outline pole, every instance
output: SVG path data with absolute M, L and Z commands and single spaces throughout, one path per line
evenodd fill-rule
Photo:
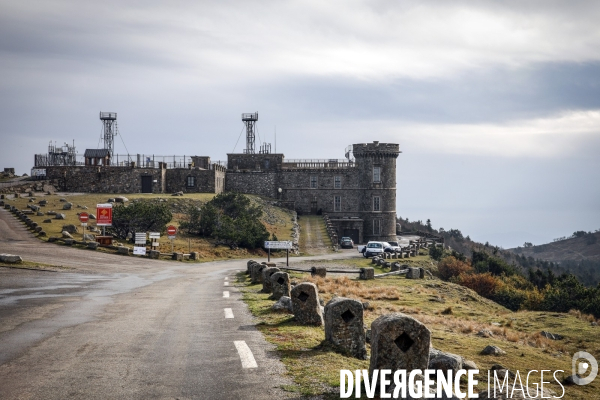
M 289 250 L 290 249 L 286 248 L 286 266 L 289 266 Z
M 188 238 L 188 253 L 191 253 L 191 238 Z
M 270 262 L 270 246 L 268 249 L 268 262 Z
M 172 248 L 172 253 L 174 253 L 174 240 L 173 239 L 169 239 L 171 240 Z

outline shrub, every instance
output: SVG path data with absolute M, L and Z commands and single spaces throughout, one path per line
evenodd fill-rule
M 172 214 L 166 203 L 154 203 L 142 200 L 133 202 L 128 205 L 120 204 L 116 204 L 113 208 L 113 220 L 111 230 L 118 238 L 125 239 L 129 233 L 141 232 L 154 231 L 163 232 L 166 228 L 166 224 L 170 222 L 172 218 Z
M 440 262 L 438 266 L 438 270 L 441 278 L 445 280 L 450 280 L 451 278 L 459 276 L 461 274 L 468 273 L 473 271 L 472 267 L 468 264 L 459 260 L 452 256 L 448 256 L 443 258 Z
M 465 273 L 459 275 L 458 283 L 473 290 L 481 296 L 487 298 L 491 298 L 501 284 L 498 278 L 494 277 L 490 272 L 483 274 L 463 274 Z
M 437 261 L 440 261 L 443 255 L 444 249 L 443 251 L 443 246 L 440 246 L 434 245 L 429 248 L 429 254 L 431 258 Z

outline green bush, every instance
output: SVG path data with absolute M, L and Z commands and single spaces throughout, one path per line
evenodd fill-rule
M 151 231 L 164 232 L 167 224 L 172 220 L 172 213 L 166 204 L 162 203 L 153 203 L 149 201 L 139 200 L 126 205 L 122 204 L 116 204 L 113 208 L 113 219 L 112 226 L 109 230 L 118 238 L 125 239 L 130 232 L 133 236 L 137 232 L 146 232 Z

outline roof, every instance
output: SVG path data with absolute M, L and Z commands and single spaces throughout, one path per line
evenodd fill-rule
M 110 155 L 109 150 L 107 149 L 86 149 L 84 155 L 84 157 L 89 158 L 89 157 L 94 158 L 103 158 Z

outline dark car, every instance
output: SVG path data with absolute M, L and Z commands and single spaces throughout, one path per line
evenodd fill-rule
M 347 237 L 342 237 L 340 241 L 340 247 L 343 248 L 353 248 L 354 246 L 354 244 L 351 238 Z

